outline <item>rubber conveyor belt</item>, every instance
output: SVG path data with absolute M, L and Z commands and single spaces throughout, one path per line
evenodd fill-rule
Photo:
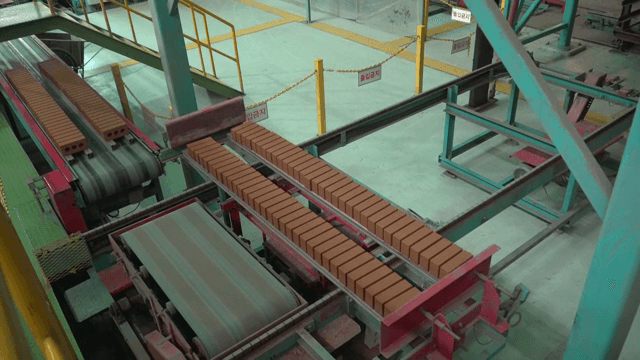
M 124 233 L 121 237 L 134 252 L 148 271 L 203 343 L 210 356 L 214 356 L 294 309 L 298 304 L 295 295 L 277 280 L 236 241 L 223 230 L 199 204 L 192 204 Z
M 0 69 L 5 70 L 9 68 L 26 65 L 65 111 L 72 121 L 87 138 L 88 146 L 92 151 L 94 156 L 90 158 L 84 154 L 75 155 L 77 160 L 69 165 L 79 180 L 79 184 L 84 196 L 84 201 L 90 204 L 113 195 L 129 191 L 138 186 L 161 175 L 162 167 L 155 155 L 139 141 L 131 143 L 120 140 L 116 149 L 111 149 L 110 145 L 105 142 L 98 133 L 78 112 L 64 95 L 42 75 L 37 72 L 39 62 L 49 59 L 51 55 L 32 37 L 27 37 L 0 44 L 0 56 L 5 61 L 0 61 Z

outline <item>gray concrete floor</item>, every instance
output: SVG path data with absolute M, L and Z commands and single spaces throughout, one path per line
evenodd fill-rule
M 389 127 L 325 156 L 324 159 L 396 203 L 438 223 L 445 223 L 487 197 L 486 193 L 461 180 L 445 176 L 436 159 L 442 150 L 444 107 L 440 105 Z M 531 290 L 531 297 L 521 309 L 523 317 L 521 324 L 510 332 L 506 348 L 499 354 L 498 359 L 532 359 L 557 358 L 568 337 L 601 224 L 596 214 L 591 212 L 566 231 L 555 233 L 497 277 L 498 281 L 508 289 L 522 282 Z M 313 71 L 313 59 L 324 58 L 325 68 L 360 68 L 383 60 L 389 55 L 377 49 L 321 30 L 297 20 L 239 37 L 238 42 L 246 92 L 245 105 L 268 98 Z M 327 130 L 333 129 L 412 96 L 414 91 L 415 66 L 413 62 L 397 57 L 383 65 L 383 80 L 358 88 L 356 74 L 326 73 Z M 270 118 L 261 124 L 296 143 L 317 136 L 315 84 L 312 79 L 268 104 Z M 475 255 L 495 243 L 503 249 L 493 258 L 495 263 L 546 226 L 543 222 L 512 207 L 461 239 L 458 244 Z M 554 61 L 548 65 L 574 71 L 592 69 L 628 77 L 628 86 L 640 85 L 639 75 L 630 69 L 638 68 L 639 57 L 615 53 L 602 46 L 587 44 L 587 50 L 571 58 Z M 199 3 L 233 23 L 240 30 L 277 20 L 281 16 L 258 8 L 260 4 L 266 4 L 294 15 L 304 16 L 306 9 L 282 0 L 234 1 L 216 0 Z M 508 156 L 523 146 L 507 143 L 505 137 L 496 137 L 460 159 L 461 163 L 494 180 L 510 175 L 517 164 Z M 137 64 L 122 69 L 124 80 L 144 104 L 159 114 L 168 114 L 169 100 L 162 72 Z M 111 74 L 103 71 L 105 65 L 127 59 L 103 49 L 87 66 L 88 82 L 116 106 L 120 107 Z M 326 24 L 385 43 L 399 37 L 352 21 L 314 12 L 315 24 Z M 471 58 L 466 52 L 450 55 L 450 42 L 431 41 L 426 44 L 426 56 L 463 69 L 471 69 Z M 180 192 L 185 188 L 179 164 L 168 164 L 163 183 L 167 196 Z M 564 190 L 553 183 L 531 195 L 534 199 L 550 207 L 559 208 Z M 640 346 L 632 340 L 640 336 L 640 325 L 636 319 L 621 359 L 640 359 Z M 455 76 L 425 67 L 425 89 L 450 81 Z M 109 10 L 110 25 L 130 37 L 126 13 L 119 9 Z M 155 49 L 153 29 L 141 19 L 136 25 L 138 41 Z M 482 131 L 478 126 L 460 120 L 456 125 L 456 141 L 461 141 Z M 234 64 L 219 60 L 218 76 L 233 86 L 237 86 Z M 518 121 L 542 129 L 525 101 L 520 99 Z M 497 94 L 498 104 L 486 112 L 504 119 L 508 101 L 507 95 Z M 204 107 L 219 100 L 196 86 L 197 105 Z M 593 109 L 605 115 L 613 115 L 621 109 L 596 100 Z M 456 39 L 467 36 L 476 26 L 470 25 L 439 36 Z M 143 124 L 140 110 L 134 100 L 130 99 L 137 122 L 159 142 L 160 137 Z M 558 37 L 551 35 L 527 46 L 535 53 Z M 182 17 L 185 32 L 192 33 L 191 20 L 183 10 Z M 199 64 L 198 50 L 189 50 L 191 65 Z M 85 52 L 88 60 L 100 47 L 91 44 Z M 232 47 L 228 40 L 215 45 L 226 51 Z M 93 13 L 91 19 L 99 24 L 104 20 L 100 13 Z M 227 31 L 217 27 L 210 31 L 213 37 Z M 133 5 L 146 13 L 147 3 Z M 444 23 L 446 18 L 438 18 L 431 27 Z M 560 102 L 564 94 L 556 89 L 557 96 Z M 467 97 L 463 94 L 458 102 L 464 104 Z M 537 31 L 525 28 L 525 33 Z

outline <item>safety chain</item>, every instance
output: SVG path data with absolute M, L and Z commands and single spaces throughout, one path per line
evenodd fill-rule
M 132 90 L 128 87 L 126 83 L 123 82 L 123 84 L 126 89 L 133 97 L 138 103 L 140 106 L 141 107 L 148 111 L 149 113 L 155 117 L 165 119 L 171 119 L 171 117 L 159 115 L 155 113 L 152 111 L 141 102 L 135 95 Z
M 455 39 L 442 38 L 438 38 L 434 36 L 429 36 L 428 35 L 427 40 L 436 40 L 448 42 L 454 42 L 461 39 L 453 40 Z M 472 37 L 476 32 L 477 30 L 475 30 L 468 35 L 468 37 L 470 41 Z M 471 46 L 469 46 L 468 51 L 468 56 L 470 56 L 470 52 Z
M 327 72 L 348 73 L 356 73 L 368 70 L 380 66 L 393 58 L 397 56 L 404 51 L 411 45 L 417 41 L 417 36 L 412 36 L 408 38 L 413 39 L 409 43 L 404 46 L 390 56 L 384 60 L 380 62 L 370 66 L 364 68 L 358 69 L 350 69 L 346 70 L 340 69 L 323 69 Z
M 8 215 L 8 208 L 5 193 L 4 188 L 1 177 L 0 179 L 0 201 L 3 208 L 7 213 Z
M 250 109 L 259 106 L 268 102 L 280 96 L 296 87 L 304 82 L 316 74 L 315 70 L 294 84 L 290 86 L 278 93 L 265 100 L 255 103 L 246 107 L 246 109 Z

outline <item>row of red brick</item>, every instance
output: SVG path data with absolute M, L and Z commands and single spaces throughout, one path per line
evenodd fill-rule
M 330 166 L 322 160 L 315 157 L 276 134 L 253 122 L 247 122 L 232 129 L 232 138 L 260 155 L 277 167 L 299 181 L 304 186 L 335 206 L 390 245 L 435 276 L 442 278 L 473 257 L 472 255 L 438 234 L 421 222 L 395 207 L 388 202 Z
M 326 221 L 304 206 L 294 198 L 211 138 L 206 138 L 187 145 L 188 154 L 253 208 L 322 266 L 328 270 L 338 279 L 380 314 L 386 316 L 398 309 L 421 292 L 353 241 L 348 238 Z
M 40 71 L 52 81 L 69 99 L 80 111 L 98 132 L 105 141 L 110 141 L 125 136 L 128 132 L 128 128 L 121 115 L 101 96 L 92 88 L 77 74 L 67 66 L 56 59 L 52 59 L 39 63 Z
M 70 155 L 85 150 L 88 145 L 85 137 L 78 129 L 47 91 L 31 74 L 27 69 L 23 67 L 13 69 L 9 70 L 5 73 L 9 81 L 23 100 L 36 119 L 42 126 L 60 152 L 64 155 Z

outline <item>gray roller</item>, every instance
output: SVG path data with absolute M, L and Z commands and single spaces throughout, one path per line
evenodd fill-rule
M 235 240 L 224 231 L 199 204 L 195 203 L 122 234 L 122 239 L 127 243 L 203 343 L 210 356 L 216 355 L 292 310 L 299 304 L 295 295 L 282 284 Z

